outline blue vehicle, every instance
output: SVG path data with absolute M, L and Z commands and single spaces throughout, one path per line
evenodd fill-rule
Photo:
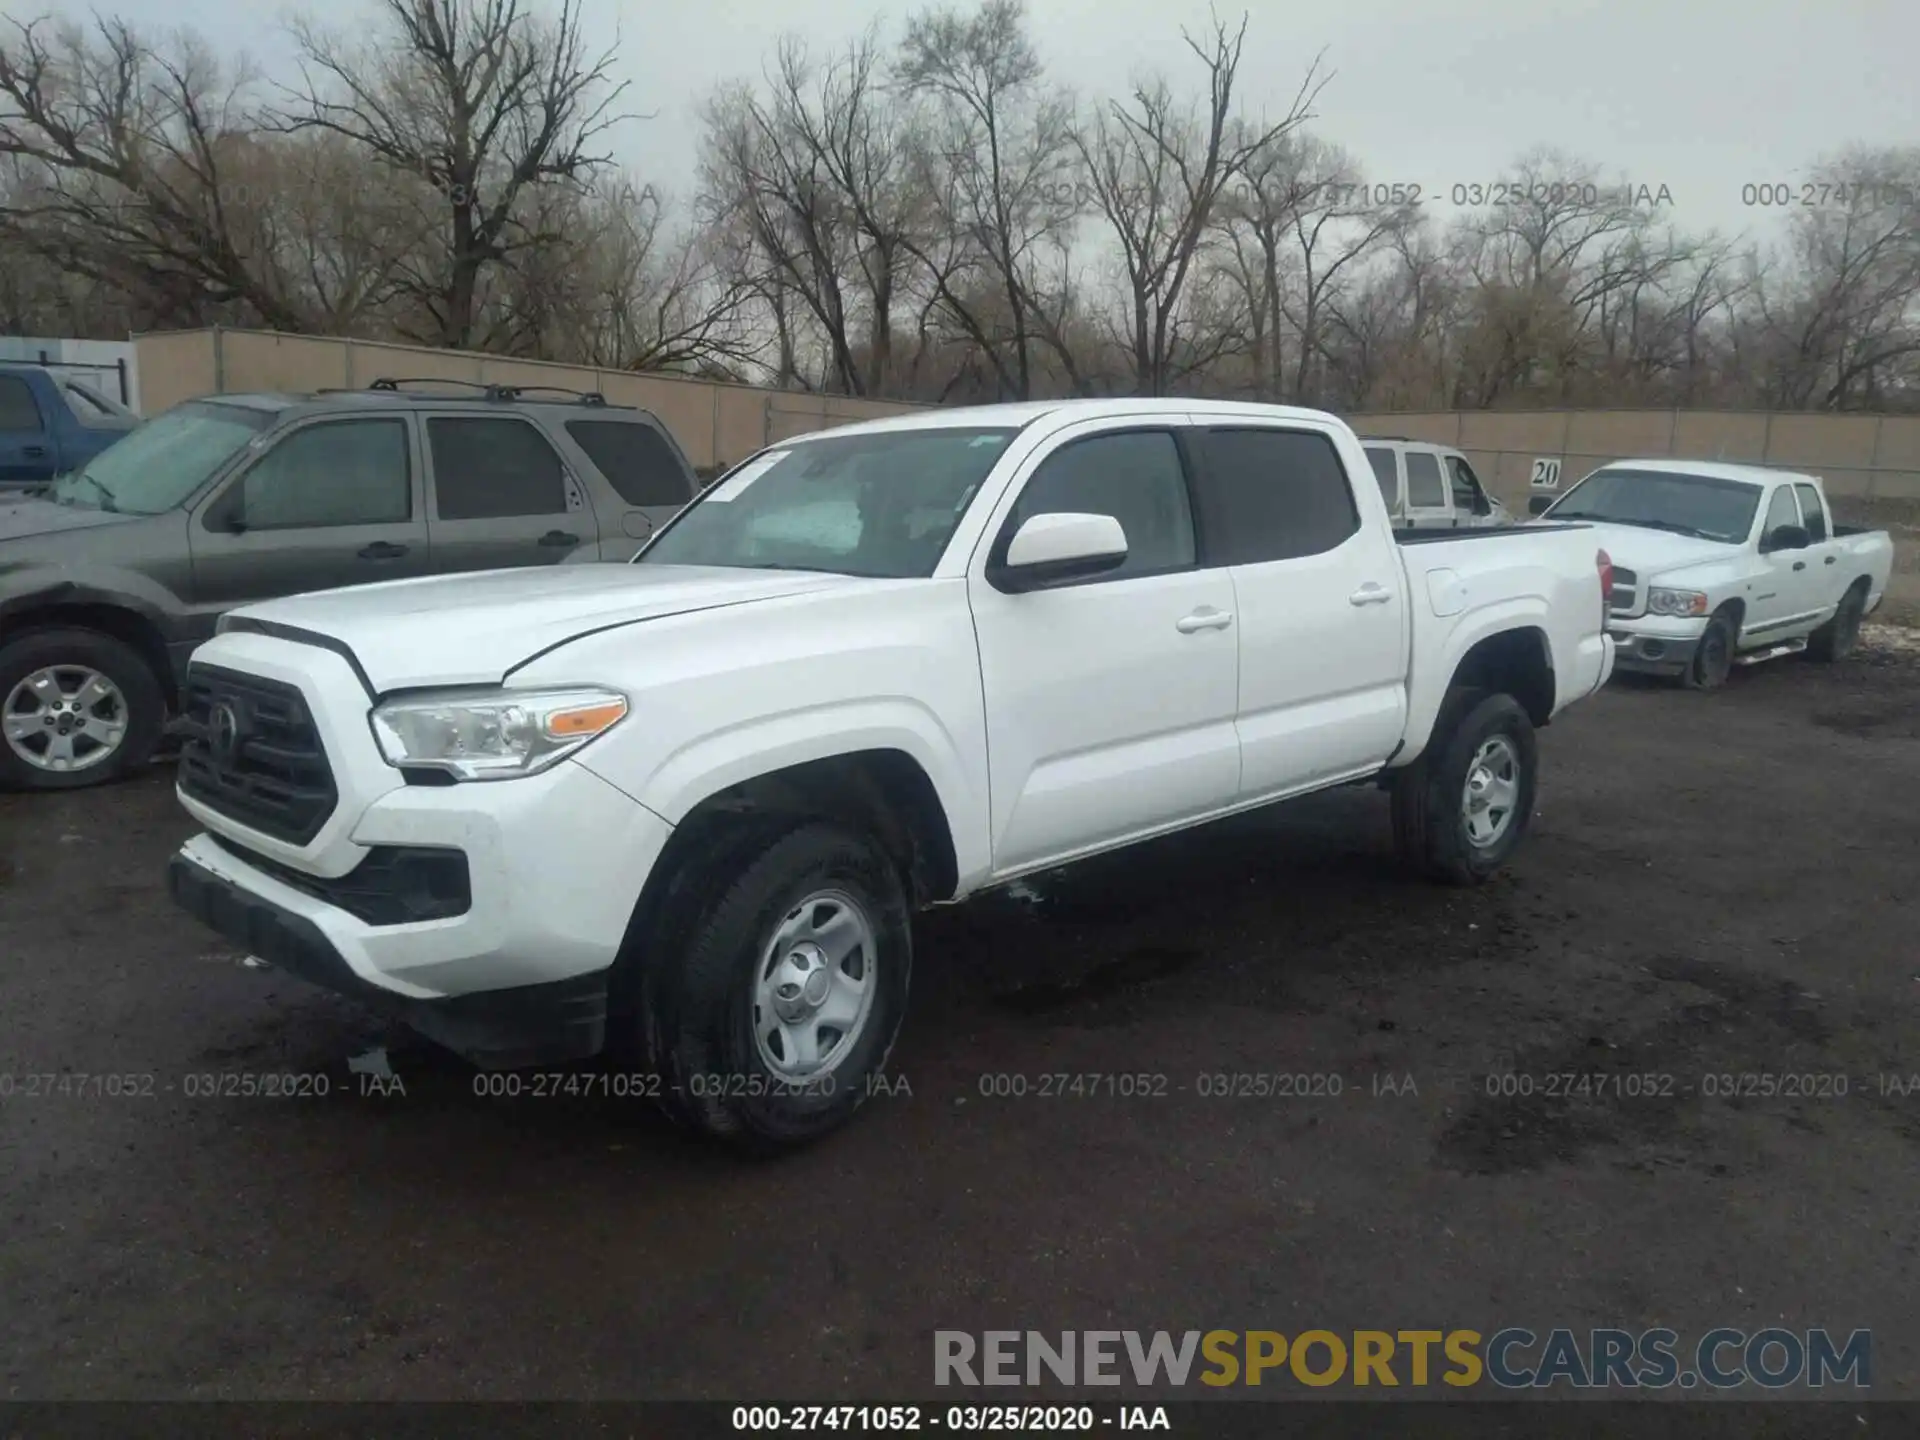
M 57 366 L 0 361 L 0 494 L 46 485 L 59 475 L 75 471 L 139 425 L 139 416 L 102 392 L 87 376 L 62 375 Z

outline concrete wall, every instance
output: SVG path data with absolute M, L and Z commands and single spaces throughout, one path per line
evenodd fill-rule
M 261 390 L 308 391 L 326 388 L 362 388 L 379 377 L 430 378 L 600 391 L 611 403 L 637 406 L 653 412 L 667 424 L 699 470 L 723 468 L 775 440 L 836 425 L 915 409 L 914 405 L 799 393 L 674 377 L 506 359 L 478 353 L 223 328 L 136 336 L 150 414 L 183 400 L 212 393 Z
M 1662 410 L 1597 410 L 1589 411 L 1364 413 L 1347 417 L 1360 434 L 1407 436 L 1455 446 L 1465 452 L 1485 483 L 1517 514 L 1525 511 L 1535 459 L 1560 460 L 1562 491 L 1606 461 L 1634 457 L 1678 457 L 1758 463 L 1811 472 L 1821 477 L 1842 523 L 1888 528 L 1896 543 L 1895 571 L 1884 616 L 1920 624 L 1920 417 Z
M 1920 417 L 1655 410 L 1367 413 L 1347 417 L 1361 434 L 1406 435 L 1456 446 L 1467 453 L 1483 479 L 1517 514 L 1525 511 L 1534 460 L 1559 459 L 1562 490 L 1605 461 L 1635 456 L 1675 456 L 1743 461 L 1807 470 L 1822 476 L 1842 522 L 1887 527 L 1896 540 L 1896 570 L 1888 613 L 1920 624 Z M 669 426 L 698 469 L 711 473 L 774 441 L 852 421 L 913 410 L 913 405 L 536 362 L 394 344 L 217 329 L 139 335 L 134 342 L 145 413 L 156 413 L 183 399 L 223 391 L 361 388 L 380 376 L 423 377 L 597 390 L 612 402 L 648 408 Z

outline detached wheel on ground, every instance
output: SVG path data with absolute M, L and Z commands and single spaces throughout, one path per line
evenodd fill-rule
M 1444 883 L 1467 886 L 1480 883 L 1497 871 L 1519 844 L 1530 823 L 1537 777 L 1537 751 L 1534 728 L 1524 709 L 1511 696 L 1459 692 L 1443 706 L 1429 753 L 1393 777 L 1392 802 L 1396 849 L 1403 862 L 1416 873 Z
M 47 790 L 80 788 L 112 780 L 147 762 L 163 731 L 165 703 L 161 685 L 144 659 L 132 647 L 109 635 L 79 627 L 33 631 L 0 647 L 0 783 L 12 789 Z
M 1712 616 L 1703 632 L 1692 661 L 1680 678 L 1685 689 L 1712 690 L 1725 684 L 1731 669 L 1736 638 L 1736 631 L 1732 615 L 1722 612 Z
M 1866 591 L 1863 585 L 1856 584 L 1843 596 L 1834 616 L 1810 635 L 1806 653 L 1808 657 L 1818 662 L 1831 663 L 1844 658 L 1856 648 L 1865 611 Z
M 873 842 L 840 826 L 815 822 L 787 832 L 748 857 L 728 850 L 694 889 L 696 909 L 689 924 L 662 927 L 672 951 L 642 960 L 656 968 L 644 988 L 650 1028 L 667 1110 L 678 1121 L 748 1149 L 767 1153 L 806 1144 L 841 1126 L 867 1098 L 870 1078 L 881 1072 L 904 1016 L 911 968 L 910 910 L 898 872 Z

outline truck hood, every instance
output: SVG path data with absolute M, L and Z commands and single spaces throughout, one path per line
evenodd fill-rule
M 592 632 L 690 612 L 739 605 L 861 583 L 857 578 L 808 572 L 610 563 L 501 570 L 384 582 L 289 597 L 237 609 L 227 618 L 321 635 L 348 648 L 377 694 L 404 688 L 494 683 L 532 656 Z
M 60 504 L 36 497 L 0 498 L 0 541 L 42 536 L 58 532 L 110 525 L 144 517 Z
M 1644 527 L 1589 521 L 1580 521 L 1590 528 L 1597 543 L 1604 548 L 1615 565 L 1634 571 L 1643 581 L 1674 570 L 1733 557 L 1743 548 L 1740 544 L 1708 540 Z

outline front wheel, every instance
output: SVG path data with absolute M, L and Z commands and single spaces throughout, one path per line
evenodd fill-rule
M 103 783 L 131 771 L 151 757 L 161 735 L 166 701 L 155 673 L 133 648 L 109 635 L 76 627 L 31 631 L 0 649 L 0 779 L 8 788 L 31 790 L 73 789 Z
M 912 958 L 908 903 L 898 872 L 873 842 L 834 824 L 809 823 L 773 841 L 735 875 L 715 874 L 705 887 L 706 902 L 685 935 L 684 954 L 655 956 L 648 962 L 661 967 L 648 990 L 668 1112 L 681 1122 L 754 1151 L 776 1151 L 812 1142 L 845 1123 L 866 1098 L 884 1065 L 904 1015 Z
M 1404 864 L 1428 878 L 1455 885 L 1476 885 L 1494 874 L 1518 847 L 1530 823 L 1537 777 L 1537 748 L 1534 729 L 1526 711 L 1509 695 L 1461 696 L 1441 711 L 1458 715 L 1457 722 L 1435 734 L 1428 754 L 1396 775 L 1391 788 L 1396 845 Z
M 1681 676 L 1682 685 L 1687 689 L 1702 690 L 1716 689 L 1725 684 L 1731 670 L 1735 643 L 1735 627 L 1730 614 L 1716 614 L 1709 621 L 1696 647 L 1692 660 Z

